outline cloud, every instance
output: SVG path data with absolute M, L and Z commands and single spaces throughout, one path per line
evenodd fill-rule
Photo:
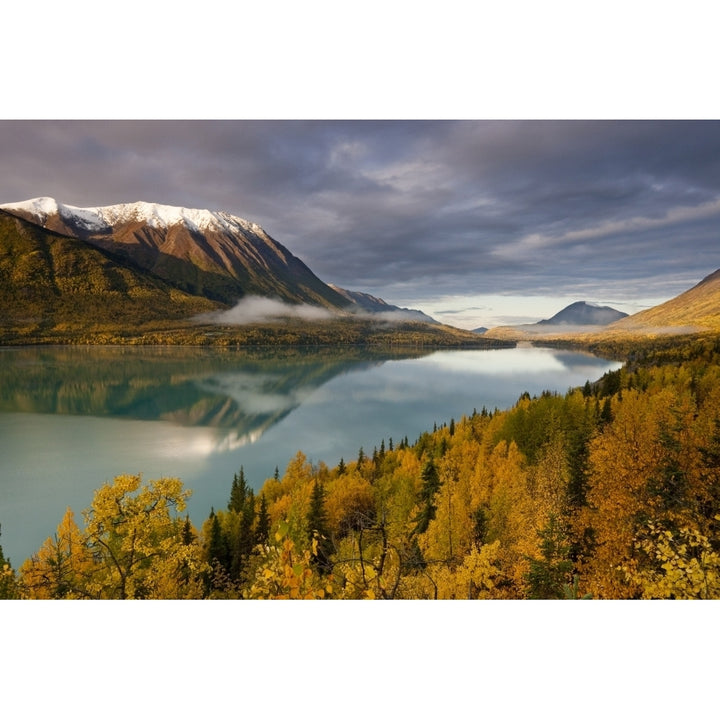
M 691 284 L 720 266 L 717 244 L 717 212 L 720 208 L 720 121 L 235 121 L 231 120 L 83 121 L 0 121 L 0 154 L 13 172 L 0 176 L 0 203 L 47 195 L 79 207 L 141 200 L 231 212 L 259 224 L 327 282 L 381 296 L 393 304 L 414 306 L 419 297 L 506 292 L 537 294 L 578 285 L 594 289 L 593 295 L 606 294 L 609 285 L 620 282 L 631 291 L 647 282 Z
M 331 319 L 337 317 L 336 313 L 324 308 L 308 305 L 293 305 L 280 300 L 256 296 L 248 296 L 239 301 L 234 307 L 228 310 L 207 313 L 194 317 L 198 322 L 222 325 L 241 325 L 271 322 L 287 319 L 297 319 L 307 321 L 319 321 Z

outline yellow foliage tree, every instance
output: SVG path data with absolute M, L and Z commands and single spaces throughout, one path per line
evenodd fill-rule
M 85 540 L 74 519 L 73 511 L 68 507 L 60 523 L 54 536 L 47 538 L 37 553 L 26 560 L 20 568 L 20 579 L 24 595 L 33 599 L 62 599 L 91 597 L 86 586 L 96 567 L 91 553 L 86 546 Z
M 646 555 L 652 565 L 639 568 L 635 565 L 626 565 L 622 568 L 631 583 L 641 588 L 643 599 L 720 599 L 720 554 L 712 548 L 708 538 L 689 528 L 681 528 L 675 532 L 663 529 L 651 522 L 635 543 L 636 548 Z
M 84 512 L 86 527 L 85 534 L 87 546 L 94 556 L 97 568 L 87 586 L 94 597 L 120 598 L 149 598 L 194 596 L 199 592 L 200 584 L 196 579 L 188 584 L 188 576 L 195 578 L 210 567 L 202 561 L 200 546 L 196 543 L 184 544 L 182 536 L 182 521 L 175 515 L 184 511 L 191 491 L 182 489 L 182 482 L 176 478 L 162 478 L 143 485 L 141 475 L 123 475 L 115 478 L 112 484 L 106 484 L 96 491 L 91 507 Z M 173 579 L 177 588 L 171 592 Z
M 322 576 L 315 569 L 312 563 L 312 557 L 317 551 L 317 542 L 313 541 L 311 549 L 302 551 L 297 549 L 294 542 L 289 535 L 289 523 L 281 522 L 275 537 L 276 544 L 261 549 L 261 560 L 250 586 L 244 593 L 246 599 L 320 599 L 332 597 L 334 591 L 332 577 Z

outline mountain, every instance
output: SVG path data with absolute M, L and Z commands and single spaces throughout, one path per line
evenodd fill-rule
M 392 305 L 381 299 L 366 293 L 347 290 L 330 284 L 331 288 L 348 300 L 349 303 L 353 303 L 357 308 L 354 312 L 362 311 L 374 314 L 380 314 L 385 313 L 392 314 L 392 319 L 401 319 L 436 324 L 440 324 L 435 319 L 421 311 Z
M 62 204 L 51 198 L 41 197 L 19 203 L 0 205 L 0 209 L 54 232 L 81 240 L 153 274 L 182 291 L 231 305 L 243 297 L 253 295 L 274 297 L 290 303 L 305 303 L 336 309 L 347 307 L 349 301 L 323 282 L 301 261 L 268 235 L 260 226 L 224 212 L 191 209 L 141 202 L 100 207 L 81 208 Z
M 0 344 L 49 343 L 251 344 L 424 343 L 431 345 L 462 345 L 474 342 L 471 334 L 436 322 L 420 312 L 402 309 L 363 293 L 335 289 L 318 279 L 310 269 L 256 225 L 227 214 L 141 203 L 93 208 L 75 208 L 46 197 L 0 207 Z M 258 299 L 273 303 L 273 313 L 289 305 L 287 315 L 280 312 L 278 321 L 247 316 L 244 303 L 256 304 Z M 322 310 L 323 322 L 311 321 L 307 308 Z
M 97 326 L 105 325 L 135 327 L 146 322 L 184 318 L 216 308 L 217 304 L 205 298 L 193 296 L 178 289 L 154 275 L 98 248 L 78 240 L 45 229 L 0 210 L 0 337 L 26 336 L 47 328 L 61 328 L 67 330 L 86 326 L 89 320 Z
M 668 301 L 620 320 L 607 327 L 609 331 L 636 333 L 640 332 L 656 334 L 661 333 L 670 333 L 693 332 L 708 330 L 720 330 L 720 268 L 706 277 L 693 287 Z
M 486 337 L 518 341 L 538 339 L 547 339 L 563 335 L 596 332 L 618 320 L 627 317 L 627 314 L 606 306 L 599 306 L 583 301 L 579 301 L 569 305 L 548 319 L 538 321 L 537 323 L 495 327 L 485 333 Z
M 488 330 L 489 329 L 483 326 L 482 327 L 476 328 L 470 331 L 476 334 L 485 334 Z
M 628 316 L 627 313 L 619 311 L 607 306 L 601 306 L 595 305 L 582 301 L 578 301 L 566 307 L 553 316 L 549 319 L 542 320 L 535 324 L 540 325 L 607 325 Z

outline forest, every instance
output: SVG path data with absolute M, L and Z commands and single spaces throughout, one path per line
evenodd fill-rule
M 124 475 L 99 488 L 79 518 L 70 508 L 38 551 L 15 568 L 0 554 L 0 598 L 325 599 L 707 599 L 720 597 L 720 335 L 604 350 L 623 354 L 626 364 L 597 381 L 561 394 L 522 395 L 510 410 L 469 408 L 466 417 L 443 419 L 416 438 L 385 438 L 330 467 L 298 452 L 282 473 L 279 469 L 255 492 L 241 467 L 229 481 L 227 506 L 211 509 L 201 527 L 194 527 L 187 514 L 188 492 L 177 477 L 146 481 L 141 475 Z

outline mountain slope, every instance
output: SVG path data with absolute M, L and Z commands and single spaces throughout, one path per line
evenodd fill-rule
M 61 204 L 51 198 L 36 198 L 24 202 L 4 205 L 0 208 L 47 229 L 85 241 L 151 272 L 181 290 L 230 305 L 247 295 L 272 296 L 291 303 L 307 303 L 337 309 L 345 307 L 348 301 L 314 275 L 309 268 L 257 225 L 223 212 L 190 209 L 140 202 L 102 207 L 82 208 Z
M 566 307 L 550 318 L 538 322 L 537 325 L 607 325 L 628 316 L 627 313 L 619 311 L 607 306 L 601 306 L 593 305 L 583 301 L 578 301 Z
M 395 318 L 437 324 L 435 319 L 419 310 L 404 308 L 387 303 L 386 301 L 369 294 L 360 292 L 347 290 L 331 284 L 329 286 L 357 307 L 356 311 L 363 311 L 375 314 L 379 314 L 383 313 L 390 314 Z
M 194 297 L 175 288 L 147 272 L 120 261 L 106 252 L 81 241 L 52 232 L 0 210 L 0 332 L 2 336 L 31 333 L 43 329 L 56 328 L 69 329 L 93 326 L 134 327 L 146 322 L 187 317 L 216 308 L 218 304 L 201 297 Z
M 706 277 L 696 285 L 678 296 L 657 306 L 650 308 L 618 321 L 607 327 L 608 331 L 625 332 L 691 332 L 706 330 L 720 330 L 720 268 Z

